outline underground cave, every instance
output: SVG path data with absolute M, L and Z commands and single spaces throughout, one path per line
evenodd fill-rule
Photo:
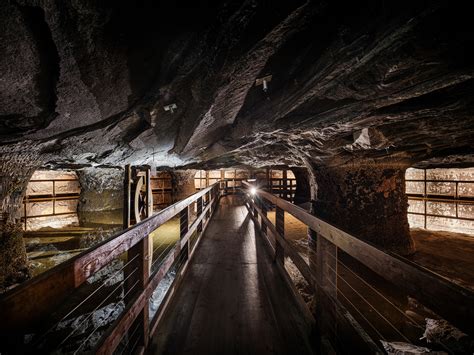
M 468 4 L 439 1 L 386 2 L 296 1 L 145 1 L 5 0 L 0 7 L 0 354 L 470 354 L 474 353 L 474 30 Z

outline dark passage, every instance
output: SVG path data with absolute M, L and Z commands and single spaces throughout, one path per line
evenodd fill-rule
M 260 237 L 254 230 L 254 225 L 241 199 L 237 196 L 222 197 L 219 206 L 208 227 L 184 277 L 182 285 L 174 296 L 161 324 L 153 337 L 149 352 L 155 354 L 185 353 L 194 354 L 262 354 L 268 353 L 285 354 L 308 354 L 313 353 L 310 342 L 310 331 L 301 316 L 295 300 L 275 266 Z

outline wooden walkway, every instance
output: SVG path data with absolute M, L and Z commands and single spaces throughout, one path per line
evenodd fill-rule
M 152 337 L 149 350 L 151 354 L 311 354 L 310 335 L 298 308 L 294 297 L 276 268 L 260 236 L 255 234 L 254 225 L 240 197 L 234 195 L 223 197 L 188 267 L 181 285 L 174 295 L 161 323 Z

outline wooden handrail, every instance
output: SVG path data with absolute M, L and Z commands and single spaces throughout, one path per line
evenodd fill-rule
M 448 280 L 441 276 L 398 255 L 384 251 L 369 243 L 357 238 L 350 234 L 311 214 L 305 210 L 283 199 L 277 197 L 263 190 L 257 189 L 256 194 L 292 215 L 318 234 L 357 260 L 419 301 L 463 331 L 469 334 L 474 334 L 474 293 Z M 277 236 L 276 241 L 281 244 L 287 253 L 292 247 Z M 300 263 L 295 263 L 304 277 L 308 280 L 306 265 L 301 268 Z M 258 208 L 254 206 L 261 216 L 265 224 L 271 229 L 268 219 L 264 216 Z M 255 186 L 243 181 L 243 186 L 248 189 Z M 293 258 L 294 252 L 289 252 L 289 256 Z
M 185 199 L 170 206 L 154 215 L 127 229 L 116 234 L 107 240 L 84 252 L 56 266 L 44 273 L 27 281 L 0 295 L 0 332 L 5 334 L 32 330 L 76 289 L 92 275 L 124 252 L 130 249 L 160 226 L 172 218 L 181 211 L 207 194 L 218 190 L 218 182 L 207 188 L 199 191 Z

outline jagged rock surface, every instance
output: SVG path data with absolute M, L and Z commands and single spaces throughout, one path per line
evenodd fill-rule
M 122 213 L 124 198 L 124 170 L 115 168 L 99 168 L 85 168 L 77 171 L 78 178 L 81 186 L 81 190 L 78 207 L 77 211 L 81 225 L 100 224 L 111 224 L 120 225 L 123 221 Z
M 127 163 L 160 166 L 219 166 L 284 164 L 304 167 L 308 160 L 317 164 L 343 164 L 359 159 L 403 161 L 410 165 L 472 165 L 474 137 L 474 76 L 473 32 L 469 10 L 445 2 L 412 2 L 408 4 L 367 1 L 362 3 L 283 1 L 215 1 L 183 7 L 171 1 L 137 6 L 132 2 L 118 1 L 108 3 L 52 0 L 18 0 L 7 2 L 0 10 L 0 144 L 10 145 L 20 142 L 33 144 L 48 167 L 118 166 Z M 267 94 L 254 85 L 255 79 L 269 73 L 273 75 Z M 173 113 L 164 111 L 163 106 L 175 102 L 178 109 Z

